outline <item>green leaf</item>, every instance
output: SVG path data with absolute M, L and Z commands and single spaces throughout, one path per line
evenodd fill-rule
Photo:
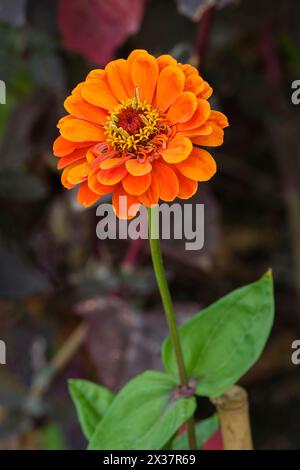
M 109 390 L 101 386 L 86 380 L 71 379 L 69 382 L 69 390 L 77 411 L 78 417 L 85 437 L 89 440 L 95 431 L 97 426 L 103 417 L 113 400 L 114 396 Z
M 41 446 L 43 450 L 63 450 L 65 447 L 63 436 L 61 429 L 54 423 L 50 423 L 41 428 L 41 438 L 42 444 Z
M 271 272 L 267 272 L 261 279 L 254 283 L 238 289 L 227 295 L 196 315 L 179 329 L 181 341 L 188 377 L 195 380 L 197 395 L 215 397 L 220 395 L 236 382 L 255 362 L 259 357 L 265 345 L 272 326 L 274 313 L 273 282 Z M 170 338 L 167 338 L 163 346 L 163 361 L 166 369 L 171 376 L 177 379 L 178 372 Z
M 201 449 L 208 439 L 212 437 L 218 429 L 219 425 L 218 415 L 214 415 L 207 419 L 201 421 L 196 424 L 196 435 L 197 449 Z M 175 438 L 170 449 L 175 450 L 189 450 L 189 448 L 187 432 L 184 432 Z
M 96 430 L 90 442 L 89 449 L 94 450 L 157 450 L 162 448 L 176 432 L 179 428 L 193 413 L 196 406 L 195 397 L 174 399 L 173 392 L 177 386 L 173 379 L 164 373 L 153 371 L 147 371 L 131 380 L 118 394 Z

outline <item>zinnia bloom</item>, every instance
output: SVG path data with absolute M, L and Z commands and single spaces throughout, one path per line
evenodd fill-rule
M 112 193 L 112 201 L 116 214 L 121 218 L 128 218 L 128 212 L 123 210 L 119 204 L 120 196 L 127 196 L 128 208 L 134 203 L 137 211 L 140 203 L 150 208 L 161 200 L 172 201 L 176 198 L 187 199 L 196 193 L 199 182 L 210 180 L 216 171 L 216 163 L 210 153 L 201 147 L 216 147 L 223 143 L 223 130 L 228 124 L 227 118 L 221 113 L 211 109 L 208 99 L 213 90 L 192 65 L 179 63 L 169 55 L 162 55 L 156 59 L 144 50 L 134 50 L 126 60 L 121 59 L 110 62 L 105 68 L 91 71 L 84 82 L 79 84 L 65 101 L 65 108 L 69 114 L 60 119 L 58 126 L 61 135 L 54 142 L 54 155 L 60 158 L 57 168 L 62 169 L 62 184 L 69 189 L 79 185 L 78 201 L 87 208 L 108 193 Z

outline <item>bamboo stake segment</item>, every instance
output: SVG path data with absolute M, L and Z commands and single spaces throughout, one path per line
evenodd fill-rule
M 248 396 L 246 390 L 239 386 L 235 385 L 220 397 L 211 400 L 216 407 L 220 421 L 224 450 L 253 450 L 249 413 Z

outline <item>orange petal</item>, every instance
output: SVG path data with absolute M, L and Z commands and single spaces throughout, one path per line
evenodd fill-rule
M 176 164 L 176 168 L 185 176 L 195 181 L 209 181 L 216 172 L 216 163 L 212 156 L 206 150 L 202 149 L 194 148 L 190 156 L 184 161 L 180 163 Z
M 206 82 L 204 80 L 204 85 L 203 89 L 199 92 L 197 93 L 197 97 L 201 98 L 206 99 L 210 98 L 213 92 L 213 90 L 211 86 Z
M 211 109 L 210 105 L 206 100 L 198 99 L 198 105 L 196 110 L 192 117 L 187 121 L 178 125 L 177 127 L 178 131 L 184 130 L 187 129 L 194 129 L 200 127 L 209 118 L 211 113 Z
M 167 118 L 174 123 L 180 123 L 188 121 L 193 115 L 196 110 L 197 106 L 197 101 L 196 97 L 193 93 L 189 92 L 181 92 L 177 97 L 174 102 L 171 106 L 167 114 Z
M 73 89 L 71 94 L 74 96 L 81 96 L 81 89 L 84 84 L 84 82 L 79 82 L 81 83 L 78 83 L 74 89 Z
M 131 194 L 132 195 L 140 195 L 146 192 L 148 189 L 151 183 L 151 175 L 149 172 L 148 174 L 141 176 L 133 176 L 129 173 L 122 181 L 123 187 L 127 193 Z
M 70 170 L 67 177 L 68 182 L 74 185 L 78 184 L 86 180 L 89 170 L 89 166 L 85 159 L 84 161 L 80 161 L 72 168 Z
M 210 118 L 210 120 L 214 121 L 217 125 L 223 129 L 229 126 L 229 123 L 227 117 L 222 113 L 218 111 L 213 110 L 211 113 Z
M 186 76 L 185 87 L 185 91 L 190 91 L 196 95 L 201 95 L 198 97 L 205 98 L 201 94 L 205 88 L 205 81 L 198 75 L 194 75 L 194 74 L 187 77 Z
M 159 200 L 159 187 L 157 182 L 156 179 L 152 178 L 151 184 L 147 191 L 141 195 L 139 197 L 139 201 L 145 206 L 149 208 L 154 205 L 157 205 Z
M 186 78 L 185 83 L 185 91 L 190 91 L 197 95 L 204 90 L 206 82 L 203 79 L 199 74 L 198 70 L 196 68 L 189 64 L 185 64 L 181 66 Z
M 63 185 L 64 186 L 68 189 L 70 189 L 74 187 L 74 186 L 79 183 L 75 183 L 69 180 L 69 176 L 74 169 L 73 178 L 77 171 L 79 174 L 81 170 L 81 166 L 85 163 L 85 159 L 82 159 L 71 164 L 64 169 L 61 176 L 61 180 Z
M 182 136 L 176 136 L 169 143 L 167 149 L 160 152 L 164 160 L 169 163 L 177 163 L 182 161 L 186 159 L 191 152 L 193 148 L 191 141 L 187 138 Z
M 53 148 L 53 152 L 55 156 L 59 157 L 63 157 L 71 153 L 75 150 L 79 148 L 81 148 L 88 147 L 93 145 L 93 142 L 86 142 L 80 143 L 76 142 L 72 142 L 63 138 L 64 137 L 60 136 L 54 141 Z
M 84 207 L 88 207 L 92 205 L 98 200 L 99 200 L 99 195 L 93 192 L 89 187 L 87 183 L 88 182 L 85 182 L 81 184 L 77 194 L 77 197 L 79 204 L 83 205 Z
M 175 172 L 179 183 L 179 191 L 177 196 L 182 199 L 188 199 L 192 197 L 197 191 L 198 187 L 198 182 L 190 179 L 186 177 L 179 172 Z
M 106 67 L 107 76 L 109 85 L 112 91 L 115 96 L 120 102 L 125 101 L 129 98 L 134 98 L 134 87 L 130 76 L 129 69 L 128 65 L 126 60 L 122 59 L 118 59 L 109 63 Z
M 140 204 L 138 199 L 136 196 L 130 195 L 125 191 L 121 184 L 113 193 L 112 202 L 114 210 L 117 216 L 121 219 L 129 219 L 134 218 L 140 208 Z
M 143 56 L 149 53 L 146 50 L 142 49 L 134 49 L 129 55 L 127 59 L 127 62 L 129 66 L 130 68 L 134 59 L 141 55 Z
M 91 190 L 95 193 L 102 195 L 108 194 L 113 191 L 116 186 L 117 185 L 105 185 L 99 182 L 98 177 L 98 169 L 93 170 L 95 171 L 90 171 L 88 177 L 88 185 Z
M 195 67 L 190 64 L 180 64 L 180 66 L 186 77 L 189 77 L 193 75 L 198 76 L 199 76 L 199 73 L 196 67 Z
M 75 185 L 70 183 L 68 180 L 68 175 L 72 167 L 72 165 L 67 167 L 63 170 L 63 171 L 61 175 L 61 182 L 64 187 L 68 189 L 71 189 L 75 187 Z
M 183 72 L 176 66 L 170 65 L 163 69 L 159 76 L 157 83 L 156 105 L 158 109 L 164 112 L 168 109 L 178 95 L 183 91 L 184 87 L 185 77 Z
M 99 141 L 104 140 L 104 130 L 99 126 L 86 121 L 80 119 L 72 118 L 73 119 L 65 120 L 62 124 L 60 130 L 62 135 L 65 139 L 70 140 L 75 142 L 94 141 Z
M 100 168 L 104 170 L 113 168 L 123 164 L 124 162 L 124 158 L 120 157 L 116 157 L 114 158 L 110 158 L 103 160 L 100 164 Z
M 88 79 L 83 86 L 81 90 L 81 96 L 88 102 L 93 105 L 98 106 L 107 110 L 111 110 L 115 108 L 119 104 L 106 82 L 102 80 L 92 79 Z
M 71 95 L 65 100 L 64 105 L 65 109 L 72 115 L 80 119 L 84 119 L 93 122 L 104 124 L 107 118 L 107 113 L 103 110 L 85 101 L 81 96 Z
M 134 176 L 142 176 L 150 172 L 152 168 L 152 167 L 151 163 L 147 160 L 146 161 L 142 163 L 135 159 L 131 159 L 127 161 L 126 162 L 126 167 L 129 173 Z
M 106 170 L 100 170 L 98 173 L 98 178 L 99 182 L 105 185 L 113 185 L 120 182 L 127 174 L 127 170 L 124 164 L 115 168 L 113 168 Z
M 75 150 L 70 154 L 61 158 L 60 159 L 57 166 L 58 169 L 62 169 L 81 159 L 85 159 L 86 152 L 87 151 L 82 149 L 78 149 L 76 150 Z
M 198 135 L 192 138 L 193 143 L 197 145 L 211 147 L 216 147 L 222 145 L 224 140 L 224 131 L 212 121 L 206 121 L 208 122 L 210 127 L 212 127 L 213 131 L 208 135 Z
M 212 126 L 208 123 L 210 122 L 209 120 L 204 124 L 198 128 L 187 130 L 185 130 L 177 132 L 177 135 L 182 135 L 190 138 L 200 136 L 207 136 L 211 134 L 212 134 L 213 130 Z
M 159 68 L 157 63 L 154 57 L 146 52 L 142 54 L 138 54 L 132 61 L 131 66 L 131 75 L 134 86 L 139 88 L 139 90 L 141 101 L 146 101 L 151 105 L 157 81 L 159 72 Z
M 177 65 L 177 61 L 171 55 L 165 54 L 163 55 L 161 55 L 156 59 L 158 64 L 159 68 L 160 71 L 164 69 L 166 67 L 170 65 L 178 66 Z
M 86 78 L 87 79 L 98 79 L 103 80 L 106 75 L 105 70 L 101 69 L 94 69 L 89 72 Z
M 74 118 L 70 115 L 65 115 L 67 116 L 62 116 L 64 117 L 60 118 L 57 124 L 57 128 L 60 129 L 63 124 L 67 121 L 72 119 Z
M 171 201 L 175 199 L 178 193 L 179 189 L 179 185 L 177 177 L 175 171 L 171 169 L 171 167 L 157 160 L 157 161 L 153 162 L 153 167 L 152 176 L 156 181 L 158 185 L 159 189 L 159 196 L 161 200 L 167 201 Z

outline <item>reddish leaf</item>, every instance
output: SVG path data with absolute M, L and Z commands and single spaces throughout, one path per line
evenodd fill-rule
M 218 430 L 205 444 L 203 448 L 203 450 L 224 450 L 223 444 L 222 437 L 220 430 Z
M 68 49 L 79 53 L 92 62 L 98 64 L 103 64 L 110 60 L 117 48 L 121 46 L 128 36 L 137 32 L 142 20 L 144 9 L 144 0 L 111 0 L 107 1 L 99 0 L 60 0 L 58 11 L 58 20 L 63 39 L 64 46 Z

